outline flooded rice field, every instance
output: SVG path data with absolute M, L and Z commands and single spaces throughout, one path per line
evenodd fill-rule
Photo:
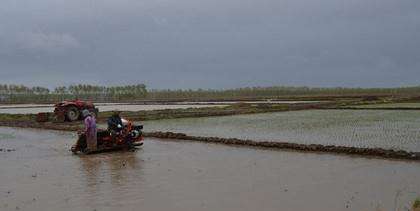
M 134 152 L 119 152 L 85 156 L 74 156 L 68 150 L 75 138 L 73 133 L 56 132 L 24 129 L 0 128 L 0 206 L 0 210 L 167 210 L 286 210 L 387 210 L 404 210 L 420 193 L 420 164 L 417 162 L 371 159 L 323 154 L 267 150 L 188 142 L 166 141 L 155 139 L 146 139 L 144 147 Z
M 122 111 L 132 111 L 153 110 L 173 109 L 190 108 L 213 107 L 218 106 L 224 106 L 226 105 L 210 104 L 114 104 L 97 104 L 96 106 L 101 112 L 117 110 Z M 26 105 L 0 106 L 0 113 L 15 114 L 34 114 L 42 112 L 53 112 L 54 110 L 53 105 L 43 105 L 31 104 L 31 106 Z
M 419 108 L 420 110 L 420 103 L 387 103 L 385 104 L 379 104 L 363 105 L 355 106 L 353 107 L 360 108 Z
M 169 131 L 183 133 L 195 136 L 205 136 L 231 138 L 249 139 L 259 141 L 272 141 L 289 142 L 307 144 L 316 144 L 361 147 L 378 147 L 388 149 L 400 149 L 410 151 L 420 151 L 420 112 L 416 111 L 376 110 L 309 110 L 305 111 L 298 111 L 258 114 L 229 116 L 222 117 L 192 118 L 165 120 L 160 120 L 143 122 L 146 131 Z
M 98 107 L 100 111 L 111 111 L 115 110 L 124 111 L 130 111 L 153 110 L 174 109 L 196 108 L 208 107 L 222 106 L 224 105 L 203 105 L 193 104 L 189 105 L 175 104 L 154 104 L 146 105 L 127 104 L 124 104 L 120 105 L 100 105 L 96 106 Z
M 258 104 L 262 103 L 279 104 L 290 104 L 307 103 L 311 103 L 322 102 L 320 101 L 228 101 L 208 102 L 205 101 L 201 102 L 181 102 L 167 103 L 145 104 L 116 103 L 95 103 L 96 107 L 101 111 L 111 111 L 115 110 L 124 111 L 132 111 L 153 110 L 174 109 L 191 108 L 214 107 L 216 106 L 221 107 L 225 106 L 239 103 Z M 34 114 L 42 112 L 53 112 L 54 108 L 54 104 L 9 104 L 1 105 L 0 103 L 0 113 L 15 114 Z
M 295 104 L 310 103 L 327 102 L 329 101 L 295 101 L 287 100 L 283 101 L 275 100 L 262 100 L 258 101 L 212 101 L 194 102 L 181 102 L 177 104 L 216 104 L 223 105 L 228 104 L 228 105 L 240 103 L 255 104 Z

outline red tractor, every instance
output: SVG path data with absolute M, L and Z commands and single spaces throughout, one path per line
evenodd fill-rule
M 66 121 L 74 121 L 82 119 L 82 111 L 86 109 L 93 113 L 94 113 L 96 117 L 98 114 L 98 109 L 94 106 L 92 102 L 85 101 L 79 100 L 75 100 L 71 101 L 63 101 L 59 103 L 55 104 L 55 106 L 54 113 L 57 119 L 57 120 Z

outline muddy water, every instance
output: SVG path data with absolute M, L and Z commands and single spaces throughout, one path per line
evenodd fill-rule
M 305 111 L 298 111 L 245 115 L 226 116 L 222 117 L 194 118 L 163 120 L 151 121 L 143 122 L 146 131 L 169 131 L 183 133 L 190 135 L 248 139 L 259 141 L 280 141 L 307 144 L 312 144 L 335 145 L 357 147 L 377 147 L 389 149 L 399 149 L 411 151 L 420 151 L 420 111 L 407 111 L 359 110 L 307 110 Z
M 379 207 L 385 210 L 394 210 L 394 207 L 405 208 L 420 192 L 420 163 L 410 162 L 360 158 L 322 154 L 275 151 L 188 142 L 166 141 L 148 139 L 142 149 L 135 152 L 111 153 L 87 156 L 74 156 L 68 150 L 75 137 L 72 133 L 54 132 L 22 129 L 0 128 L 0 149 L 16 149 L 10 152 L 0 151 L 0 210 L 187 210 L 324 210 L 375 210 Z

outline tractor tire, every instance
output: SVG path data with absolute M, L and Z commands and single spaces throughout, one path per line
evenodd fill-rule
M 66 115 L 68 121 L 75 121 L 79 119 L 80 113 L 76 106 L 71 106 L 67 108 Z

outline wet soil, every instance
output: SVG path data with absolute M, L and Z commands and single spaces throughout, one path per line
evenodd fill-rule
M 14 148 L 13 152 L 0 152 L 0 210 L 183 210 L 356 210 L 375 210 L 379 207 L 385 210 L 408 207 L 419 193 L 420 185 L 418 178 L 420 171 L 418 162 L 410 162 L 370 159 L 331 155 L 231 147 L 214 144 L 206 144 L 187 141 L 164 141 L 153 138 L 146 139 L 144 147 L 134 152 L 116 152 L 85 156 L 72 155 L 68 150 L 75 139 L 74 133 L 6 128 L 0 128 L 0 134 L 4 134 L 0 140 L 0 148 Z

